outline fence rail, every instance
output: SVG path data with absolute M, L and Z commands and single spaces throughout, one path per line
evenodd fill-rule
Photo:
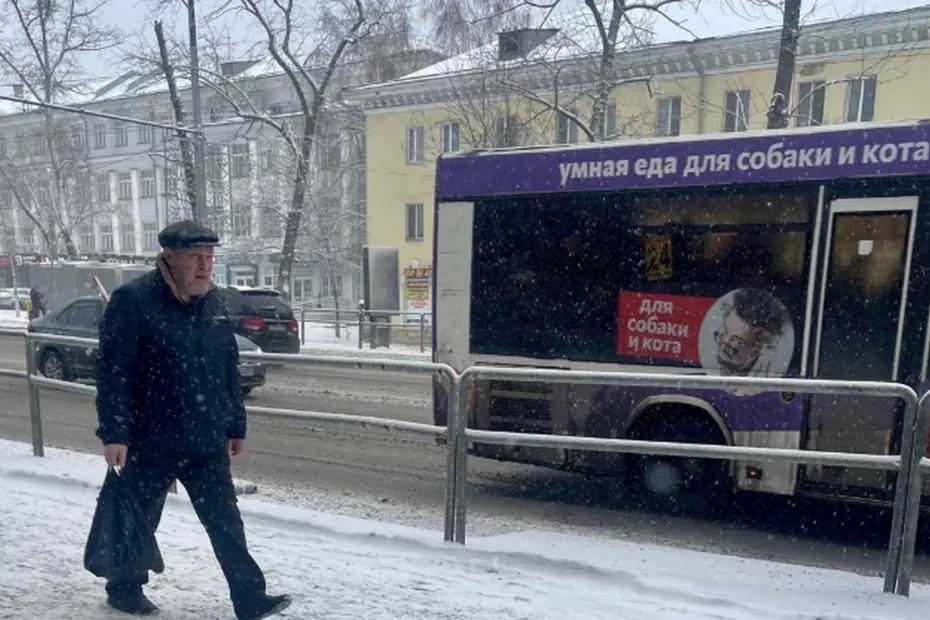
M 926 439 L 930 426 L 930 393 L 919 399 L 913 388 L 896 383 L 782 379 L 761 379 L 618 372 L 591 372 L 499 367 L 473 367 L 460 372 L 445 364 L 407 360 L 339 357 L 242 352 L 242 358 L 281 363 L 428 374 L 447 377 L 449 393 L 447 426 L 440 426 L 373 417 L 289 409 L 249 406 L 247 411 L 264 415 L 421 434 L 445 440 L 447 455 L 444 540 L 465 544 L 467 502 L 468 442 L 480 442 L 500 445 L 589 450 L 615 453 L 661 455 L 728 460 L 771 461 L 853 467 L 897 472 L 892 524 L 884 567 L 884 591 L 908 596 L 912 574 L 922 475 L 930 472 L 930 459 L 925 458 Z M 492 378 L 529 383 L 543 381 L 575 384 L 653 387 L 679 389 L 691 388 L 823 394 L 885 396 L 905 403 L 901 453 L 888 455 L 812 451 L 791 449 L 698 444 L 500 432 L 471 429 L 466 425 L 470 413 L 469 390 L 476 380 Z M 43 456 L 40 389 L 52 389 L 92 395 L 97 391 L 93 386 L 57 381 L 36 375 L 36 355 L 40 341 L 96 347 L 96 340 L 0 329 L 0 335 L 24 337 L 27 372 L 0 369 L 0 376 L 26 378 L 29 391 L 34 455 Z
M 366 309 L 362 303 L 357 308 L 318 308 L 310 306 L 293 306 L 292 311 L 299 317 L 301 344 L 306 345 L 307 324 L 333 327 L 337 338 L 342 338 L 344 334 L 347 341 L 350 337 L 349 328 L 357 328 L 357 341 L 358 349 L 363 349 L 365 331 L 369 332 L 369 348 L 377 348 L 379 330 L 405 333 L 417 329 L 420 353 L 426 350 L 428 328 L 431 326 L 432 312 L 413 312 Z M 377 320 L 386 319 L 401 318 L 401 323 Z M 409 316 L 415 320 L 406 321 Z M 355 320 L 348 320 L 350 316 Z

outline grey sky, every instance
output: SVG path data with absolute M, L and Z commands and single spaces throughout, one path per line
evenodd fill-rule
M 748 10 L 741 14 L 728 8 L 726 0 L 702 0 L 700 11 L 696 13 L 693 9 L 670 9 L 669 13 L 675 18 L 681 20 L 691 32 L 702 37 L 717 36 L 777 25 L 781 18 L 775 11 Z M 901 10 L 927 5 L 930 0 L 804 0 L 805 15 L 812 20 L 823 20 L 854 16 L 873 12 Z M 150 40 L 154 39 L 151 28 L 153 2 L 149 0 L 109 0 L 103 10 L 102 16 L 107 22 L 123 31 L 135 41 L 142 32 Z M 114 73 L 120 59 L 120 55 L 113 51 L 85 59 L 85 65 L 92 75 L 105 75 Z M 230 50 L 233 55 L 247 47 L 250 29 L 244 21 L 231 26 Z M 656 24 L 657 34 L 661 41 L 678 40 L 691 38 L 687 32 L 667 22 L 661 21 Z M 175 23 L 181 35 L 185 26 L 184 15 L 175 14 L 166 16 L 166 23 Z M 584 9 L 582 0 L 562 0 L 566 10 Z M 816 8 L 810 15 L 812 5 Z

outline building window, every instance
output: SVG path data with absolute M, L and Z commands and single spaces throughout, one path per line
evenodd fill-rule
M 681 104 L 681 97 L 670 97 L 658 100 L 657 115 L 657 128 L 656 132 L 657 136 L 676 136 L 680 135 Z
M 234 201 L 232 209 L 233 228 L 232 232 L 234 237 L 241 238 L 251 236 L 251 208 L 247 201 Z
M 35 244 L 35 238 L 34 229 L 31 227 L 23 227 L 21 230 L 21 234 L 22 244 L 25 248 L 23 249 L 34 250 Z
M 230 146 L 231 170 L 231 178 L 237 179 L 242 178 L 247 178 L 250 172 L 249 157 L 249 143 L 234 143 Z
M 143 224 L 143 240 L 144 250 L 155 250 L 158 248 L 157 233 L 157 226 L 155 223 L 147 222 Z
M 877 77 L 873 75 L 853 78 L 848 82 L 846 98 L 846 122 L 866 122 L 873 121 L 877 87 Z
M 125 122 L 117 119 L 114 123 L 116 142 L 116 147 L 124 147 L 128 145 L 128 129 Z
M 163 142 L 168 141 L 174 132 L 173 130 L 166 127 L 163 127 L 161 131 L 161 137 Z M 171 126 L 175 125 L 175 122 L 172 117 L 166 116 L 162 116 L 159 120 L 159 124 Z
M 798 101 L 796 117 L 796 126 L 800 127 L 819 126 L 823 124 L 824 116 L 825 92 L 825 81 L 810 81 L 799 83 L 798 92 Z
M 107 204 L 111 202 L 110 185 L 110 180 L 109 173 L 99 173 L 96 177 L 96 192 L 98 203 Z
M 724 132 L 739 132 L 748 130 L 748 118 L 750 99 L 750 90 L 741 90 L 739 91 L 727 91 L 725 101 L 725 113 Z
M 294 298 L 301 300 L 308 300 L 312 298 L 313 291 L 312 278 L 308 277 L 294 277 Z
M 406 157 L 407 163 L 424 163 L 424 128 L 421 126 L 407 128 Z
M 101 251 L 106 252 L 112 252 L 114 248 L 114 243 L 112 225 L 110 224 L 100 224 L 101 247 Z
M 605 107 L 603 126 L 602 138 L 607 139 L 615 138 L 617 133 L 617 105 L 614 103 L 608 103 Z
M 85 123 L 77 122 L 71 124 L 70 131 L 72 147 L 77 151 L 83 151 L 85 148 Z
M 444 154 L 458 152 L 460 149 L 460 122 L 449 122 L 442 125 L 442 151 Z
M 137 144 L 152 144 L 154 137 L 154 127 L 147 125 L 137 125 Z
M 135 238 L 133 228 L 130 222 L 123 222 L 121 225 L 121 253 L 135 253 Z
M 422 203 L 408 203 L 406 206 L 406 239 L 409 241 L 422 241 L 424 236 L 424 207 Z
M 98 150 L 106 148 L 106 127 L 104 123 L 94 123 L 94 148 Z
M 511 147 L 519 145 L 519 124 L 516 116 L 512 115 L 506 115 L 496 119 L 495 126 L 495 131 L 494 146 L 499 147 Z
M 569 115 L 562 112 L 558 112 L 557 123 L 557 136 L 556 141 L 560 144 L 574 144 L 578 142 L 578 126 Z
M 131 200 L 132 196 L 132 190 L 131 173 L 127 172 L 118 173 L 118 184 L 117 182 L 118 196 L 118 200 Z
M 329 135 L 325 134 L 320 136 L 318 144 L 319 164 L 320 169 L 326 171 L 333 171 L 338 170 L 341 162 L 341 145 L 338 135 Z
M 93 227 L 91 226 L 83 226 L 80 230 L 80 242 L 82 250 L 86 252 L 95 252 L 95 241 Z
M 155 171 L 150 169 L 140 171 L 140 198 L 150 198 L 154 197 L 156 184 L 155 179 Z
M 322 297 L 341 297 L 342 285 L 342 276 L 338 274 L 334 277 L 330 276 L 324 276 L 322 279 Z

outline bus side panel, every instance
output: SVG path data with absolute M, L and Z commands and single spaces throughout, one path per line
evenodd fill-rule
M 446 363 L 461 371 L 467 366 L 469 346 L 472 246 L 474 205 L 470 203 L 439 203 L 436 212 L 436 248 L 434 270 L 435 283 L 434 332 L 434 360 L 439 363 Z M 443 377 L 434 382 L 434 423 L 446 425 L 447 413 L 448 381 Z

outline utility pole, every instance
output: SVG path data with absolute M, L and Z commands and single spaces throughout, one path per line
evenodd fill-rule
M 189 29 L 191 68 L 191 87 L 193 122 L 195 132 L 202 135 L 202 116 L 199 71 L 199 61 L 195 9 L 195 0 L 187 0 Z M 203 223 L 207 223 L 206 194 L 205 163 L 204 145 L 202 140 L 195 140 L 194 145 L 195 191 L 194 220 Z

